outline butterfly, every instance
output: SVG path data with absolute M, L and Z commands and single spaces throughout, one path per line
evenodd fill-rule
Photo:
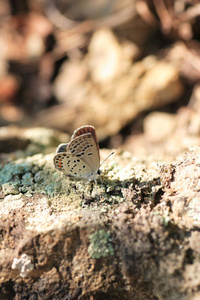
M 85 179 L 90 180 L 88 181 L 96 180 L 97 176 L 101 174 L 101 171 L 99 170 L 100 164 L 100 159 L 99 146 L 96 134 L 95 128 L 90 125 L 85 125 L 75 130 L 73 134 L 69 143 L 59 145 L 56 151 L 56 154 L 54 158 L 54 164 L 57 169 L 63 172 L 66 176 L 74 178 Z

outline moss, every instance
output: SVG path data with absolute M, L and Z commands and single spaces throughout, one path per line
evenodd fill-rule
M 90 235 L 89 240 L 90 238 L 90 244 L 88 248 L 88 252 L 92 258 L 96 258 L 97 259 L 101 257 L 106 257 L 112 255 L 114 255 L 114 250 L 111 237 L 110 232 L 106 232 L 105 230 L 99 230 Z

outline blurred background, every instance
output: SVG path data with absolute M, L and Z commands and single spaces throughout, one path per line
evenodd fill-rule
M 200 4 L 198 0 L 123 0 L 14 0 L 0 0 L 0 152 L 7 152 L 28 147 L 23 134 L 27 128 L 40 128 L 40 141 L 49 133 L 41 128 L 51 129 L 71 135 L 77 127 L 88 124 L 95 126 L 100 142 L 100 147 L 125 149 L 136 155 L 153 155 L 171 161 L 177 154 L 191 146 L 200 145 Z M 29 131 L 27 139 L 31 139 L 35 132 Z M 61 141 L 67 137 L 62 135 Z

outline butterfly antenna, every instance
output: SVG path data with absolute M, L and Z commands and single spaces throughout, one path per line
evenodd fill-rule
M 101 161 L 100 168 L 104 162 L 112 155 L 114 154 L 114 151 L 108 155 L 103 161 L 102 163 Z

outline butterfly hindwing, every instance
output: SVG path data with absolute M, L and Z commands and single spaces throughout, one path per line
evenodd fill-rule
M 64 153 L 58 153 L 54 158 L 54 163 L 56 168 L 64 173 L 66 176 L 80 178 L 84 178 L 86 179 L 90 177 L 92 173 L 92 171 L 90 167 L 81 159 L 79 158 L 75 155 L 71 153 L 66 153 L 62 152 Z
M 63 143 L 59 145 L 56 150 L 56 153 L 66 152 L 67 150 L 67 146 L 68 148 L 69 143 Z

